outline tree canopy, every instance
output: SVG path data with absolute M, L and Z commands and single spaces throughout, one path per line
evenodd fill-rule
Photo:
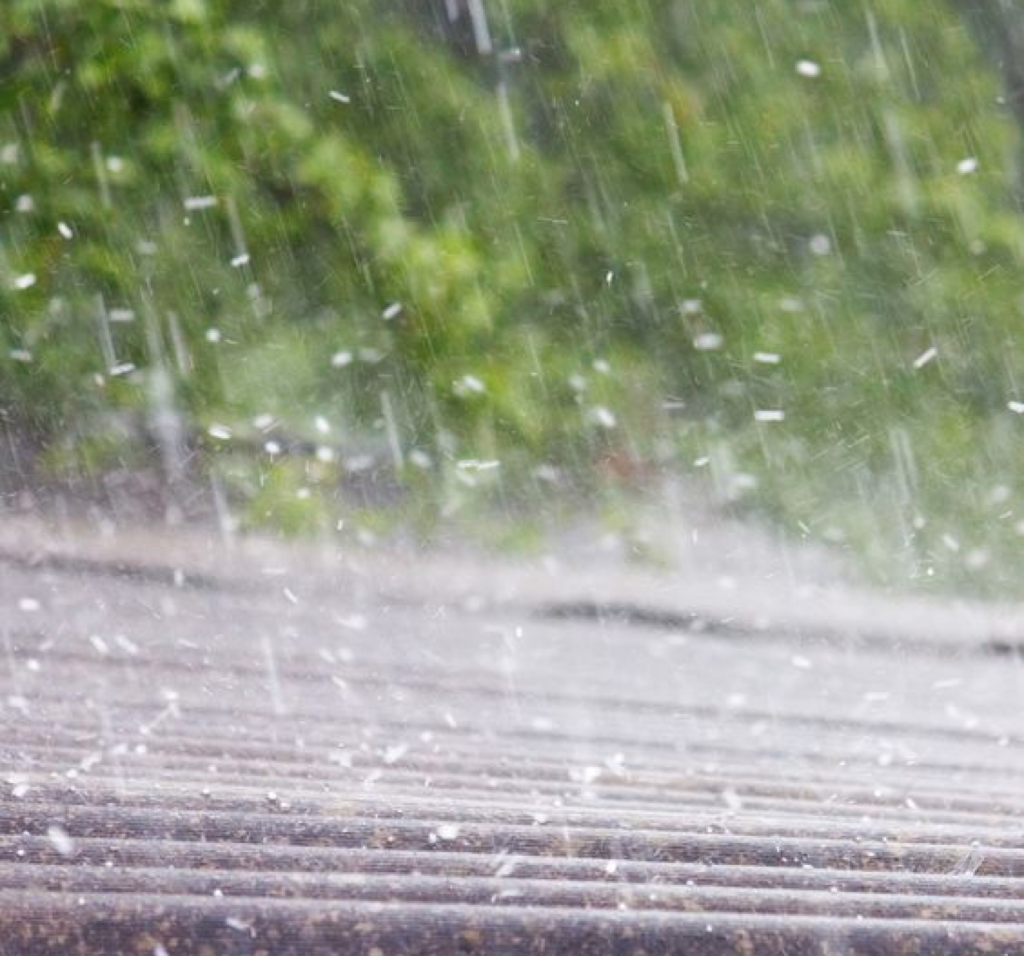
M 686 0 L 376 0 L 168 0 L 8 0 L 0 11 L 0 414 L 9 426 L 31 430 L 52 454 L 81 463 L 96 430 L 113 415 L 175 409 L 206 431 L 209 455 L 272 418 L 314 442 L 328 429 L 340 446 L 382 453 L 406 479 L 430 486 L 449 510 L 470 490 L 457 480 L 465 462 L 500 462 L 504 488 L 583 482 L 612 453 L 709 478 L 722 500 L 767 511 L 795 532 L 856 545 L 876 566 L 1006 592 L 1021 539 L 1022 227 L 1013 198 L 1019 145 L 999 63 L 959 8 L 901 0 L 770 0 L 703 3 Z M 272 521 L 300 479 L 282 464 L 271 480 L 248 478 L 255 514 Z

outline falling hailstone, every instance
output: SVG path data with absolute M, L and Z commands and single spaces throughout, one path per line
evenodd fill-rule
M 828 236 L 824 234 L 816 234 L 811 239 L 809 244 L 811 252 L 817 256 L 827 256 L 831 251 L 832 245 Z
M 486 388 L 483 382 L 478 378 L 471 374 L 466 374 L 460 379 L 453 383 L 453 390 L 457 396 L 462 397 L 472 394 L 482 394 L 486 392 Z
M 721 795 L 723 801 L 728 809 L 734 812 L 742 810 L 743 806 L 743 802 L 741 798 L 733 788 L 726 788 Z
M 957 162 L 957 173 L 961 175 L 969 175 L 977 171 L 978 167 L 978 160 L 974 157 L 967 157 Z
M 796 72 L 801 76 L 809 78 L 818 78 L 821 74 L 821 68 L 819 64 L 809 59 L 799 59 L 796 64 Z
M 47 832 L 47 838 L 57 853 L 64 857 L 70 857 L 74 855 L 75 849 L 74 841 L 63 827 L 53 824 L 48 827 Z
M 694 337 L 693 342 L 694 348 L 699 351 L 712 351 L 720 349 L 724 343 L 724 339 L 720 334 L 713 332 L 704 332 Z
M 934 347 L 929 347 L 914 360 L 913 364 L 914 370 L 919 370 L 931 362 L 937 355 L 937 349 Z
M 208 209 L 217 206 L 217 197 L 210 195 L 200 196 L 187 197 L 184 201 L 184 206 L 187 211 L 196 211 Z

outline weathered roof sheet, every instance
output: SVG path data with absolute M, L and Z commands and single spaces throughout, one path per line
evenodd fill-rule
M 891 639 L 882 618 L 874 628 L 791 626 L 629 612 L 593 593 L 531 603 L 525 590 L 504 604 L 479 595 L 397 593 L 395 580 L 251 564 L 194 574 L 192 568 L 9 554 L 0 563 L 0 953 L 7 954 L 382 954 L 857 953 L 1024 952 L 1024 663 L 1012 641 Z

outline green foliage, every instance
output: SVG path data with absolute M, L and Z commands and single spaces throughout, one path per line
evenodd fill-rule
M 459 461 L 501 460 L 501 495 L 539 495 L 553 467 L 577 484 L 609 453 L 703 474 L 704 458 L 724 499 L 770 512 L 789 527 L 868 550 L 878 576 L 957 581 L 994 593 L 1014 588 L 1013 554 L 1020 544 L 1021 419 L 1006 407 L 1021 398 L 1021 222 L 1007 198 L 1015 131 L 997 104 L 999 79 L 952 8 L 904 0 L 698 3 L 681 0 L 517 0 L 487 5 L 498 54 L 483 56 L 429 26 L 436 3 L 200 0 L 7 0 L 0 12 L 0 397 L 4 417 L 45 437 L 88 432 L 113 411 L 147 410 L 153 402 L 152 368 L 169 369 L 178 406 L 204 427 L 218 421 L 242 432 L 262 413 L 313 439 L 313 416 L 323 416 L 344 448 L 388 455 L 418 451 L 422 468 L 403 472 L 447 514 L 474 490 Z M 252 482 L 250 516 L 295 530 L 320 525 L 322 506 L 291 501 L 298 478 L 277 467 L 270 482 Z M 755 422 L 757 410 L 785 410 L 785 421 Z

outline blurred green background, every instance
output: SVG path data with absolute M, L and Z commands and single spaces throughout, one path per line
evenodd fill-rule
M 400 519 L 425 530 L 493 511 L 524 522 L 544 503 L 657 484 L 666 474 L 702 484 L 728 509 L 765 515 L 792 534 L 848 550 L 876 580 L 1020 596 L 1024 406 L 1021 168 L 1012 54 L 1024 17 L 1012 4 L 770 0 L 343 0 L 7 0 L 0 11 L 0 434 L 32 462 L 32 481 L 74 481 L 115 468 L 148 467 L 157 448 L 168 485 L 210 482 L 244 523 L 293 531 L 335 527 L 355 506 L 342 481 L 376 483 Z

